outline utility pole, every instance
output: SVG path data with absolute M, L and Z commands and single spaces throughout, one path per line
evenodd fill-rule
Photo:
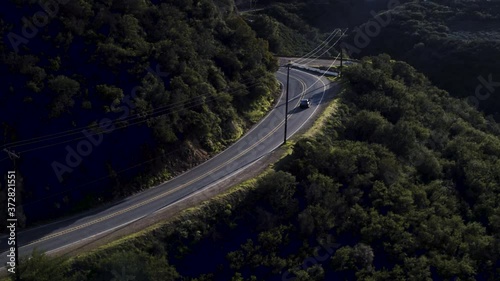
M 346 28 L 346 30 L 341 34 L 340 41 L 340 68 L 338 77 L 342 77 L 343 73 L 343 62 L 344 60 L 343 55 L 343 51 L 344 35 L 349 29 L 350 28 Z
M 15 227 L 14 231 L 15 235 L 15 239 L 16 239 L 14 244 L 15 250 L 15 264 L 16 268 L 15 273 L 16 277 L 16 281 L 21 281 L 19 267 L 19 262 L 18 243 L 19 239 L 18 238 L 18 234 L 17 229 L 19 225 L 18 222 L 17 211 L 16 209 L 15 216 L 16 214 L 15 221 Z M 7 153 L 10 159 L 13 161 L 14 171 L 15 172 L 17 171 L 16 160 L 20 158 L 21 157 L 14 152 L 12 152 L 5 148 L 3 151 Z M 16 202 L 18 202 L 17 199 Z
M 343 76 L 342 75 L 343 69 L 343 50 L 342 45 L 343 47 L 343 40 L 341 36 L 340 53 L 340 68 L 339 77 Z
M 286 92 L 286 96 L 285 115 L 285 119 L 284 130 L 285 128 L 284 135 L 284 143 L 282 144 L 286 144 L 287 138 L 287 121 L 288 109 L 289 91 L 289 75 L 290 71 L 291 61 L 289 61 L 287 65 L 287 79 Z

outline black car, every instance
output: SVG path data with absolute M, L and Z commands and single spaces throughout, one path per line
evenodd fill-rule
M 300 108 L 309 108 L 311 106 L 311 102 L 310 99 L 302 99 L 300 102 Z

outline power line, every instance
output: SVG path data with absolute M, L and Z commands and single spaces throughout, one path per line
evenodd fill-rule
M 310 63 L 315 61 L 319 58 L 324 54 L 334 47 L 341 39 L 345 33 L 346 33 L 348 29 L 346 29 L 337 40 L 334 44 L 321 54 L 321 55 L 310 61 L 307 62 Z
M 145 122 L 157 117 L 187 109 L 201 105 L 205 102 L 203 100 L 201 103 L 194 99 L 192 99 L 186 102 L 186 101 L 177 102 L 177 104 L 173 104 L 157 108 L 150 112 L 146 113 L 138 113 L 131 116 L 127 118 L 114 120 L 114 122 L 128 122 L 139 119 L 148 117 L 149 116 L 154 116 L 152 117 L 132 124 L 137 124 Z M 34 139 L 38 140 L 26 140 L 21 142 L 25 143 L 14 145 L 8 147 L 18 147 L 25 146 L 37 143 L 46 142 L 46 141 L 81 134 L 82 130 L 87 129 L 99 129 L 98 125 L 93 126 L 81 127 L 82 128 L 68 130 L 64 132 L 57 133 L 45 138 L 39 137 Z M 261 83 L 259 80 L 245 86 L 252 87 L 257 85 Z M 101 131 L 95 132 L 95 131 L 86 135 L 90 136 L 97 135 L 102 133 Z M 211 95 L 208 93 L 196 97 L 194 98 L 198 99 L 206 97 Z M 84 138 L 85 137 L 78 137 L 71 140 L 65 141 L 60 143 L 63 143 Z M 234 94 L 240 91 L 242 89 L 237 89 L 227 94 Z M 164 114 L 156 116 L 153 115 L 168 111 Z M 56 144 L 51 144 L 41 147 L 49 147 Z M 222 98 L 222 96 L 217 97 L 211 97 L 217 99 Z M 195 104 L 190 105 L 188 104 L 195 102 Z M 131 125 L 126 125 L 123 127 L 127 127 Z M 27 152 L 25 149 L 23 152 Z M 30 151 L 35 149 L 31 149 Z
M 27 144 L 31 144 L 50 140 L 75 134 L 80 134 L 82 130 L 87 129 L 94 129 L 99 128 L 98 124 L 95 125 L 85 126 L 64 131 L 56 133 L 15 142 L 4 144 L 3 147 L 16 147 L 23 146 Z M 181 106 L 185 102 L 183 101 L 173 103 L 153 109 L 151 112 L 145 114 L 143 113 L 137 113 L 120 120 L 118 121 L 128 121 L 144 117 L 148 115 L 151 115 L 158 111 L 166 110 Z M 253 86 L 261 82 L 255 81 L 253 83 L 246 86 L 249 87 Z M 210 93 L 206 93 L 196 97 L 198 98 L 210 95 Z M 227 94 L 238 93 L 239 89 L 236 90 Z M 253 78 L 248 78 L 244 80 L 249 80 Z M 245 84 L 247 82 L 239 82 Z
M 327 71 L 329 71 L 333 66 L 337 60 L 340 55 L 339 53 L 336 58 L 333 61 L 328 67 L 326 71 L 320 76 L 318 77 L 320 78 L 324 77 Z M 317 82 L 318 84 L 319 79 L 317 80 L 313 83 L 313 84 L 306 88 L 306 90 L 307 90 L 313 87 Z M 334 82 L 330 82 L 326 85 L 329 85 L 333 83 Z M 304 97 L 305 95 L 307 93 L 304 93 Z
M 302 63 L 300 62 L 305 61 L 309 58 L 313 56 L 323 48 L 322 45 L 323 45 L 326 47 L 334 37 L 339 31 L 339 29 L 335 29 L 324 41 L 313 50 L 304 56 L 309 56 L 307 55 L 312 54 L 307 58 L 306 58 L 295 60 L 297 64 L 298 63 Z M 329 42 L 326 42 L 327 41 Z
M 346 31 L 347 33 L 347 28 L 346 30 L 339 38 L 336 42 L 320 55 L 318 56 L 317 56 L 311 60 L 309 60 L 312 56 L 306 58 L 304 57 L 298 59 L 293 61 L 293 63 L 304 65 L 303 61 L 304 62 L 310 63 L 317 60 L 318 59 L 327 52 L 335 46 L 345 33 Z M 286 64 L 282 65 L 278 66 L 280 67 L 285 67 L 288 65 Z M 319 50 L 315 52 L 313 53 L 316 54 Z M 330 41 L 334 38 L 332 37 L 329 41 Z M 337 33 L 336 31 L 335 34 Z
M 10 158 L 12 160 L 19 159 L 20 157 L 19 155 L 14 152 L 7 149 L 4 149 L 2 150 L 8 154 L 8 158 Z
M 147 122 L 151 120 L 168 114 L 177 112 L 192 108 L 198 106 L 205 104 L 205 102 L 203 101 L 196 104 L 193 104 L 189 106 L 174 111 L 170 111 L 162 114 L 139 121 L 129 124 L 113 129 L 113 132 L 117 130 L 124 129 L 132 126 L 135 125 Z M 82 136 L 77 138 L 73 138 L 69 140 L 61 141 L 63 142 L 54 143 L 30 149 L 24 150 L 21 152 L 24 153 L 29 152 L 58 145 L 79 140 L 84 139 L 88 137 L 97 135 L 103 133 L 101 132 L 96 132 L 88 134 L 86 136 Z

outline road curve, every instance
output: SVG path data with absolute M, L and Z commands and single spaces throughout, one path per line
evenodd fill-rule
M 43 251 L 55 252 L 64 248 L 119 228 L 152 214 L 199 191 L 215 185 L 221 180 L 235 175 L 278 147 L 282 144 L 284 136 L 285 93 L 283 92 L 278 103 L 261 122 L 256 125 L 239 140 L 224 151 L 198 166 L 164 183 L 145 191 L 126 198 L 112 205 L 42 226 L 18 232 L 19 255 L 24 256 L 28 255 L 36 248 Z M 318 105 L 322 103 L 327 95 L 334 94 L 327 91 L 330 87 L 327 79 L 290 68 L 288 122 L 287 138 L 297 132 L 317 111 Z M 8 248 L 6 237 L 1 237 L 0 242 L 0 269 L 5 269 L 7 260 Z M 312 100 L 311 108 L 303 110 L 298 108 L 298 103 L 301 97 L 306 97 Z M 276 76 L 282 84 L 286 85 L 286 70 L 277 71 Z

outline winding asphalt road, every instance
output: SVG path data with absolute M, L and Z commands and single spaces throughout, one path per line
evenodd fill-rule
M 279 81 L 284 85 L 282 94 L 278 103 L 262 121 L 256 125 L 238 141 L 224 151 L 202 164 L 162 184 L 141 193 L 134 195 L 112 205 L 49 224 L 22 231 L 18 235 L 17 240 L 20 246 L 19 251 L 20 256 L 25 256 L 31 254 L 34 248 L 51 253 L 56 252 L 64 248 L 106 233 L 153 214 L 164 208 L 189 196 L 216 185 L 220 181 L 235 175 L 278 147 L 282 144 L 284 135 L 284 124 L 286 73 L 286 69 L 281 69 L 276 75 Z M 288 120 L 288 138 L 295 133 L 317 112 L 318 105 L 323 102 L 328 95 L 332 95 L 328 80 L 296 69 L 290 69 Z M 7 237 L 3 235 L 0 239 L 0 265 L 5 269 L 8 251 Z M 312 98 L 312 106 L 308 109 L 299 109 L 298 104 L 301 97 Z

